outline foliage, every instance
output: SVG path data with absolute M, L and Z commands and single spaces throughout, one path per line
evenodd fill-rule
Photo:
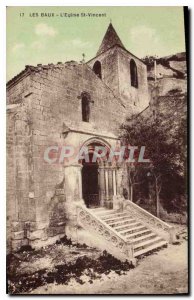
M 184 79 L 184 73 L 178 70 L 173 68 L 170 64 L 170 61 L 183 61 L 186 59 L 183 57 L 179 58 L 175 55 L 171 57 L 164 57 L 158 58 L 158 56 L 154 55 L 156 56 L 145 56 L 142 60 L 147 66 L 147 70 L 150 71 L 153 67 L 154 69 L 154 61 L 156 61 L 158 65 L 159 64 L 160 64 L 166 68 L 171 69 L 174 73 L 174 75 L 173 76 L 178 79 Z
M 157 208 L 157 214 L 159 214 L 159 202 L 161 197 L 163 204 L 167 210 L 173 210 L 178 211 L 186 208 L 185 200 L 185 155 L 185 151 L 184 147 L 185 143 L 185 122 L 183 121 L 181 126 L 177 130 L 175 139 L 169 139 L 163 126 L 161 126 L 161 119 L 150 121 L 141 116 L 138 116 L 122 126 L 122 138 L 124 143 L 140 147 L 145 145 L 145 157 L 150 159 L 150 163 L 135 163 L 132 168 L 136 175 L 136 179 L 138 183 L 137 178 L 141 178 L 140 183 L 143 176 L 145 183 L 138 186 L 138 189 L 143 190 L 144 198 L 149 198 L 148 193 L 144 187 L 150 183 L 154 188 L 155 194 L 155 201 Z
M 145 56 L 143 59 L 142 57 L 142 61 L 147 65 L 147 70 L 150 71 L 154 66 L 154 61 L 158 58 L 155 54 L 155 56 Z

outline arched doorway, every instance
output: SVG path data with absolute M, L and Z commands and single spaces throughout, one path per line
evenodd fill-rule
M 108 157 L 110 152 L 110 146 L 106 143 L 97 139 L 92 139 L 88 141 L 82 146 L 87 147 L 89 154 L 87 158 L 81 160 L 80 162 L 82 165 L 82 196 L 85 203 L 88 208 L 93 208 L 97 207 L 104 206 L 108 208 L 113 208 L 113 197 L 117 192 L 117 170 L 116 166 L 113 166 L 111 162 L 108 161 Z M 97 147 L 104 147 L 106 150 L 106 154 L 104 157 L 95 159 L 97 160 L 93 161 L 94 151 Z
M 91 155 L 90 156 L 90 162 L 86 162 L 84 159 L 82 163 L 83 164 L 82 173 L 82 188 L 83 198 L 85 203 L 88 208 L 95 207 L 99 207 L 100 205 L 99 191 L 98 172 L 98 163 L 96 162 L 92 162 Z
M 108 156 L 109 150 L 109 146 L 102 142 L 97 139 L 90 139 L 83 145 L 86 149 L 87 147 L 88 155 L 81 162 L 83 167 L 82 168 L 82 195 L 85 203 L 88 208 L 93 208 L 101 206 L 104 198 L 101 191 L 102 190 L 101 175 L 101 165 L 107 160 L 107 156 L 100 158 L 93 159 L 95 155 L 96 146 L 97 147 L 102 147 L 106 149 L 107 154 Z

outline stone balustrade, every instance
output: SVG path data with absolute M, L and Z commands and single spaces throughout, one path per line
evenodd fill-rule
M 139 206 L 132 202 L 128 200 L 122 199 L 120 199 L 120 208 L 126 211 L 131 215 L 131 217 L 135 218 L 141 222 L 142 223 L 143 223 L 153 231 L 157 233 L 158 235 L 162 237 L 170 243 L 173 243 L 176 239 L 173 226 L 170 225 L 153 215 Z
M 77 223 L 80 227 L 81 226 L 92 234 L 94 234 L 94 233 L 104 240 L 114 251 L 114 256 L 115 254 L 119 258 L 127 259 L 131 261 L 133 260 L 133 245 L 130 243 L 126 241 L 126 239 L 117 232 L 111 227 L 109 226 L 95 215 L 93 214 L 91 210 L 87 209 L 84 205 L 79 204 L 77 207 Z M 104 249 L 108 249 L 107 247 Z

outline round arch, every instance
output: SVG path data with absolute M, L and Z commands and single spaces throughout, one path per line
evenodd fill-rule
M 132 60 L 131 58 L 130 63 L 130 72 L 131 86 L 134 86 L 132 87 L 138 88 L 138 77 L 137 66 L 133 58 Z
M 96 75 L 101 79 L 102 79 L 101 63 L 101 62 L 97 60 L 94 64 L 93 66 L 93 70 Z
M 84 142 L 83 143 L 80 148 L 81 150 L 83 147 L 87 147 L 88 149 L 89 154 L 93 153 L 94 151 L 95 146 L 101 146 L 106 148 L 106 153 L 108 156 L 110 152 L 111 146 L 105 139 L 96 137 L 91 137 L 93 138 L 90 138 Z M 107 161 L 107 157 L 103 157 L 98 159 L 98 163 L 102 164 L 103 162 Z M 78 162 L 82 164 L 82 161 L 80 161 Z
M 83 157 L 79 162 L 82 166 L 82 173 L 81 171 L 82 179 L 82 190 L 83 198 L 85 203 L 88 208 L 93 207 L 98 207 L 104 203 L 105 199 L 105 165 L 108 166 L 107 156 L 109 153 L 111 147 L 109 143 L 105 140 L 101 138 L 96 137 L 92 137 L 85 141 L 80 148 L 87 147 L 86 157 L 83 153 Z M 106 148 L 105 156 L 100 157 L 102 158 L 94 156 L 95 147 L 97 146 L 101 146 Z M 107 178 L 108 172 L 106 176 Z M 93 160 L 94 157 L 96 158 Z M 106 188 L 107 190 L 107 185 Z
M 110 149 L 111 147 L 110 143 L 108 143 L 105 139 L 96 137 L 91 137 L 93 138 L 90 138 L 83 142 L 82 147 L 85 146 L 89 146 L 91 144 L 96 144 L 94 143 L 101 144 L 103 146 L 104 146 Z

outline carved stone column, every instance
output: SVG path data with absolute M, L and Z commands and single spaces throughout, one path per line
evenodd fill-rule
M 99 166 L 99 192 L 100 202 L 100 206 L 104 206 L 105 198 L 105 171 L 104 166 Z
M 117 194 L 116 180 L 116 170 L 114 167 L 113 172 L 113 196 L 116 196 Z
M 106 193 L 105 197 L 106 205 L 104 205 L 108 207 L 107 204 L 109 200 L 109 189 L 108 178 L 109 180 L 108 173 L 108 169 L 106 166 L 105 171 L 105 189 Z
M 108 183 L 109 193 L 109 197 L 108 208 L 112 208 L 113 206 L 113 202 L 112 204 L 113 198 L 113 170 L 111 166 L 108 168 Z

